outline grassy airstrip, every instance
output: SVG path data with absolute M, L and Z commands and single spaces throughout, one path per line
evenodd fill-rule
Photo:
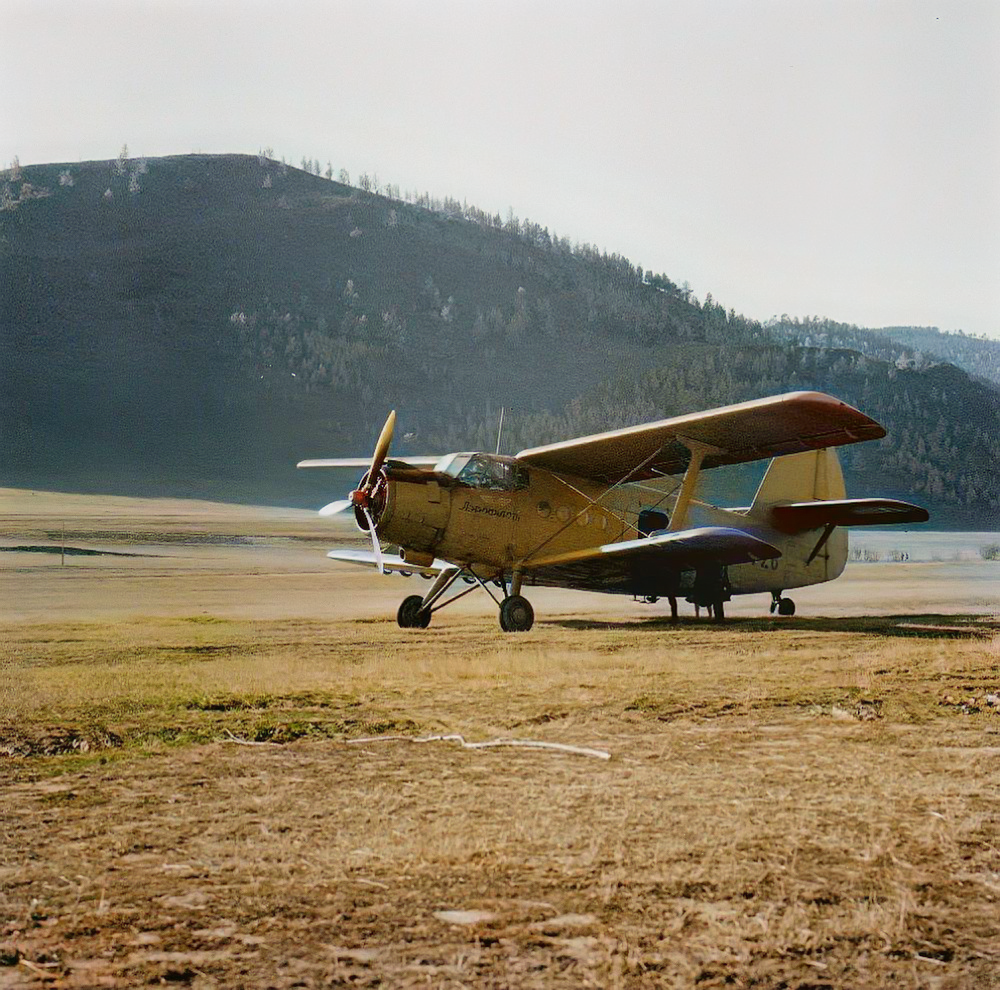
M 166 982 L 195 986 L 993 987 L 1000 985 L 1000 708 L 1000 626 L 986 590 L 998 585 L 988 562 L 856 565 L 835 585 L 796 594 L 800 616 L 773 620 L 763 598 L 733 607 L 734 620 L 720 627 L 688 619 L 676 627 L 629 600 L 533 591 L 538 621 L 529 634 L 504 635 L 479 594 L 439 613 L 428 631 L 398 630 L 394 607 L 423 584 L 331 566 L 322 550 L 340 538 L 308 513 L 177 502 L 0 492 L 0 801 L 5 832 L 0 854 L 0 986 L 128 987 Z M 610 754 L 500 746 L 471 750 L 442 735 L 564 744 Z M 65 544 L 102 553 L 61 556 Z

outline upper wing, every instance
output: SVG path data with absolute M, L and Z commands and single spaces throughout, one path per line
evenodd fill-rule
M 797 503 L 771 507 L 770 514 L 775 526 L 785 532 L 794 533 L 829 525 L 848 526 L 880 525 L 927 521 L 930 515 L 926 509 L 901 500 L 877 498 L 863 498 Z
M 876 422 L 842 401 L 820 392 L 795 392 L 521 451 L 516 459 L 545 469 L 609 483 L 640 480 L 684 471 L 689 459 L 688 440 L 709 448 L 701 467 L 709 468 L 885 437 L 885 430 Z
M 296 467 L 301 468 L 330 467 L 337 468 L 369 468 L 371 464 L 371 457 L 363 458 L 324 458 L 303 460 L 297 463 Z M 433 466 L 441 460 L 441 455 L 422 455 L 413 457 L 397 458 L 390 458 L 386 461 L 386 465 L 413 466 Z
M 724 527 L 705 527 L 662 534 L 554 555 L 525 563 L 525 576 L 531 583 L 600 591 L 639 594 L 651 593 L 663 584 L 667 576 L 711 564 L 730 565 L 780 557 L 781 550 L 741 530 Z

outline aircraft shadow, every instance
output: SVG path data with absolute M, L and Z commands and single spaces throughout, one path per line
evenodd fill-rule
M 540 619 L 538 623 L 574 630 L 626 630 L 638 633 L 660 633 L 673 630 L 740 631 L 765 634 L 791 630 L 847 633 L 914 638 L 944 639 L 965 638 L 989 638 L 1000 633 L 1000 619 L 986 615 L 917 613 L 858 617 L 732 617 L 718 624 L 709 619 L 685 616 L 673 623 L 668 616 L 620 620 L 561 618 Z

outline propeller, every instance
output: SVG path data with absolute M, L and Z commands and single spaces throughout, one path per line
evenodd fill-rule
M 376 560 L 377 569 L 380 574 L 385 574 L 383 559 L 380 544 L 375 529 L 375 524 L 371 516 L 367 507 L 362 507 L 362 511 L 368 523 L 368 529 L 372 539 L 373 549 Z
M 375 481 L 388 453 L 392 441 L 396 418 L 396 414 L 394 410 L 389 414 L 377 441 L 366 483 L 370 490 L 374 486 Z
M 372 496 L 378 484 L 381 469 L 386 459 L 392 439 L 397 415 L 393 409 L 388 416 L 377 441 L 368 471 L 363 477 L 363 482 L 346 498 L 329 503 L 319 510 L 319 516 L 331 516 L 351 508 L 359 510 L 365 519 L 372 539 L 373 549 L 379 572 L 384 573 L 383 559 L 371 512 Z
M 328 504 L 318 510 L 318 514 L 325 517 L 337 514 L 353 506 L 352 500 L 348 498 L 336 501 Z

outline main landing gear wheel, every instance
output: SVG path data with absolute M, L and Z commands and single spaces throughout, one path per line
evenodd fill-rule
M 712 618 L 714 622 L 721 623 L 725 621 L 724 601 L 719 598 L 712 606 Z
M 533 608 L 528 600 L 519 595 L 513 595 L 504 599 L 500 606 L 500 626 L 506 632 L 513 632 L 528 631 L 532 627 L 534 618 Z
M 776 609 L 778 614 L 782 616 L 794 616 L 796 608 L 793 600 L 789 598 L 779 598 Z
M 419 595 L 412 595 L 403 600 L 397 612 L 397 623 L 402 628 L 427 628 L 431 618 L 431 610 L 423 608 L 423 598 Z

